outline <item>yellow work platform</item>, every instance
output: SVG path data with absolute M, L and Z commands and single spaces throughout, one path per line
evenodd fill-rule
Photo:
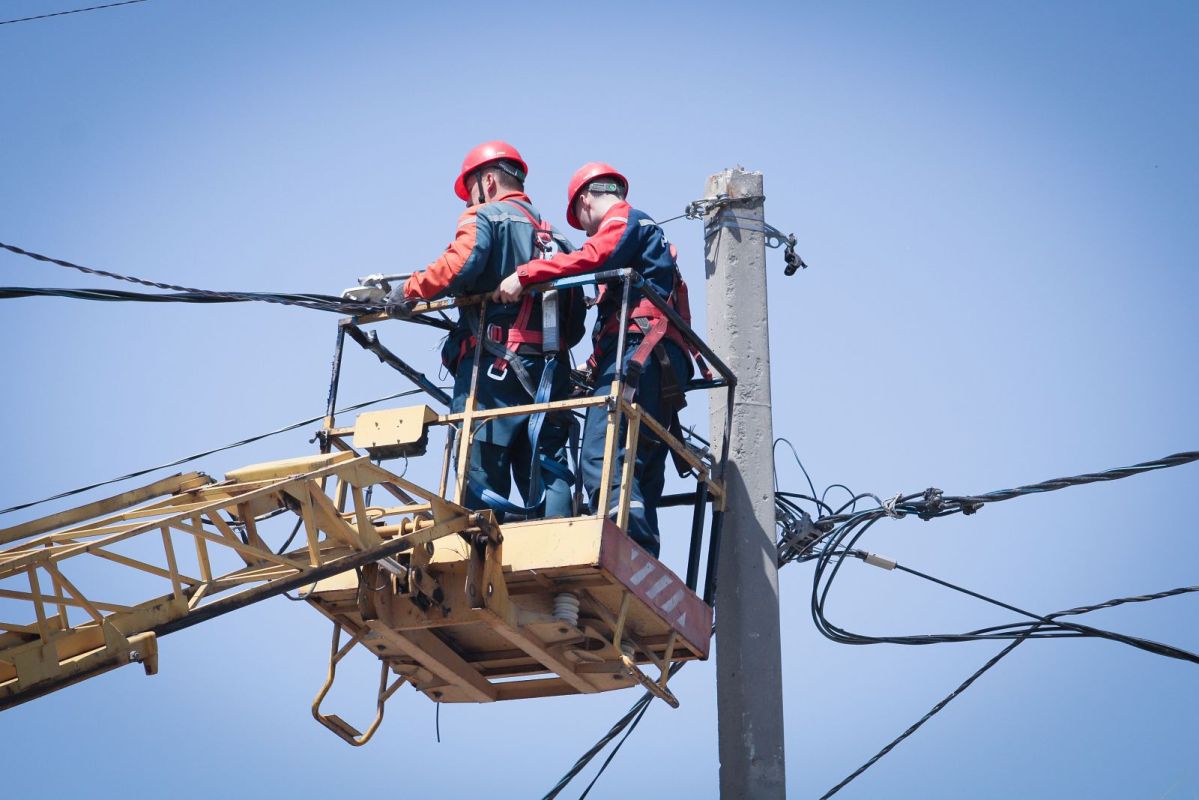
M 362 579 L 349 572 L 317 583 L 306 598 L 418 689 L 438 702 L 486 702 L 620 689 L 648 680 L 633 664 L 657 666 L 658 678 L 671 661 L 707 658 L 713 612 L 678 576 L 634 543 L 609 520 L 589 517 L 512 523 L 501 526 L 502 581 L 471 575 L 472 547 L 460 536 L 439 538 L 418 555 L 399 557 L 400 564 L 410 575 L 408 592 L 395 575 L 376 568 Z M 663 697 L 668 696 L 663 683 L 655 686 Z M 482 598 L 470 598 L 472 583 Z

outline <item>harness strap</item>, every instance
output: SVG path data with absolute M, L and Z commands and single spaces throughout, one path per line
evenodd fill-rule
M 543 332 L 530 329 L 529 324 L 532 315 L 534 300 L 530 294 L 525 294 L 522 299 L 516 320 L 508 329 L 504 346 L 509 355 L 497 357 L 491 369 L 501 377 L 505 373 L 519 345 L 542 345 L 544 341 Z M 528 218 L 534 229 L 533 244 L 542 257 L 548 257 L 553 240 L 551 226 L 536 216 L 521 202 L 509 199 L 504 201 L 519 210 Z
M 529 505 L 522 506 L 513 502 L 474 480 L 470 480 L 473 489 L 486 504 L 494 510 L 512 514 L 527 515 L 540 509 L 545 502 L 544 472 L 573 484 L 574 478 L 570 468 L 538 452 L 539 440 L 548 415 L 547 411 L 539 411 L 529 416 L 528 431 L 531 459 L 535 463 L 531 465 L 529 490 L 524 496 Z M 546 363 L 533 399 L 535 403 L 548 403 L 551 397 L 557 362 L 557 358 L 549 358 Z
M 638 371 L 642 368 L 650 353 L 663 338 L 668 338 L 694 359 L 701 374 L 706 380 L 712 380 L 713 374 L 696 347 L 686 340 L 679 329 L 672 325 L 662 311 L 644 296 L 629 311 L 629 332 L 642 332 L 648 336 L 650 331 L 654 331 L 654 342 L 647 347 L 645 341 L 632 358 L 633 362 L 639 364 Z M 690 322 L 690 308 L 686 284 L 676 267 L 674 275 L 674 286 L 667 301 L 685 321 Z M 620 315 L 613 313 L 608 316 L 603 325 L 598 328 L 593 336 L 594 350 L 587 364 L 594 370 L 602 353 L 601 344 L 604 337 L 618 333 Z M 605 298 L 607 288 L 606 284 L 601 287 L 596 301 L 597 305 Z M 642 326 L 642 320 L 650 320 L 649 329 Z M 661 333 L 656 332 L 661 327 Z

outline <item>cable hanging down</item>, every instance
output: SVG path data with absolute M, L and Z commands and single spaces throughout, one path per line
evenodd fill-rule
M 854 547 L 870 527 L 880 519 L 915 515 L 926 520 L 957 513 L 974 514 L 985 504 L 1092 483 L 1116 480 L 1147 472 L 1183 465 L 1199 460 L 1199 451 L 1187 451 L 1125 467 L 1055 479 L 978 495 L 946 496 L 937 488 L 885 500 L 872 493 L 855 493 L 843 484 L 831 484 L 818 498 L 815 486 L 790 442 L 780 438 L 774 444 L 787 443 L 807 481 L 811 495 L 775 489 L 778 565 L 817 559 L 812 598 L 814 619 L 821 632 L 838 642 L 858 644 L 873 643 L 927 644 L 988 639 L 1009 639 L 1013 640 L 888 745 L 822 796 L 823 800 L 833 796 L 915 732 L 1024 641 L 1033 638 L 1093 637 L 1109 639 L 1157 654 L 1199 663 L 1199 655 L 1179 648 L 1084 625 L 1059 621 L 1060 617 L 1080 615 L 1125 604 L 1150 601 L 1199 592 L 1199 586 L 1183 587 L 1149 594 L 1124 597 L 1041 616 L 925 574 Z M 831 625 L 822 614 L 830 583 L 819 584 L 830 559 L 838 559 L 829 576 L 830 582 L 846 557 L 854 557 L 883 568 L 899 570 L 1027 616 L 1029 621 L 979 629 L 962 634 L 901 637 L 862 637 Z M 585 797 L 645 714 L 652 696 L 645 694 L 572 767 L 543 798 L 553 800 L 609 743 L 625 733 L 580 797 Z M 826 501 L 833 489 L 844 490 L 850 497 L 836 510 Z M 872 499 L 876 506 L 857 512 L 858 503 Z M 799 504 L 811 503 L 818 514 L 815 518 Z
M 1199 655 L 1177 647 L 1059 619 L 1130 603 L 1145 602 L 1199 591 L 1199 587 L 1184 587 L 1151 594 L 1120 598 L 1089 606 L 1083 606 L 1042 616 L 918 571 L 859 548 L 859 542 L 878 520 L 915 515 L 926 520 L 957 513 L 974 514 L 985 504 L 1092 483 L 1116 480 L 1147 472 L 1199 461 L 1199 452 L 1189 451 L 1125 467 L 1053 479 L 978 495 L 946 496 L 938 488 L 908 495 L 899 494 L 886 501 L 871 493 L 854 494 L 837 510 L 825 504 L 829 489 L 819 498 L 801 498 L 814 504 L 820 516 L 816 520 L 794 500 L 802 496 L 779 492 L 777 521 L 779 564 L 815 560 L 810 610 L 816 627 L 826 637 L 844 644 L 871 644 L 882 643 L 915 645 L 1011 638 L 1011 643 L 881 751 L 823 796 L 831 797 L 907 738 L 1018 645 L 1032 638 L 1104 638 L 1168 657 L 1199 663 Z M 856 558 L 884 569 L 903 572 L 1025 616 L 1028 620 L 953 634 L 930 634 L 910 636 L 865 636 L 831 624 L 824 611 L 832 583 L 847 558 Z M 872 499 L 877 506 L 857 512 L 856 505 L 864 499 Z

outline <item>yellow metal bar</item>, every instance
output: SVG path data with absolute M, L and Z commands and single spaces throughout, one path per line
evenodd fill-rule
M 608 405 L 603 463 L 596 509 L 596 514 L 602 518 L 609 516 L 609 508 L 611 501 L 611 491 L 612 475 L 615 465 L 620 422 L 620 394 L 623 384 L 617 380 L 612 383 L 610 392 L 605 399 Z
M 48 639 L 49 634 L 43 598 L 37 576 L 36 567 L 31 566 L 27 571 L 33 604 L 34 604 L 39 635 L 44 642 Z
M 55 577 L 56 582 L 61 583 L 68 593 L 77 600 L 79 605 L 98 623 L 103 623 L 103 617 L 99 610 L 63 575 L 56 565 L 52 563 L 45 566 L 48 572 Z
M 638 406 L 629 407 L 624 461 L 621 478 L 621 485 L 622 489 L 620 493 L 616 524 L 620 530 L 627 531 L 631 496 L 629 488 L 634 480 L 641 419 L 644 415 Z
M 169 577 L 171 581 L 173 594 L 177 600 L 183 600 L 183 595 L 181 583 L 181 577 L 178 570 L 173 544 L 171 537 L 170 530 L 166 525 L 160 529 L 168 566 Z
M 558 411 L 600 406 L 604 405 L 607 401 L 607 395 L 595 396 L 513 406 L 509 406 L 501 408 L 477 410 L 472 413 L 472 418 L 476 420 L 491 419 L 500 417 L 528 415 L 542 411 Z M 465 412 L 440 415 L 433 424 L 443 424 L 460 422 L 465 418 Z
M 81 506 L 0 530 L 0 546 L 25 538 L 53 530 L 101 515 L 110 514 L 117 510 L 138 504 L 152 498 L 174 493 L 183 487 L 200 485 L 211 483 L 211 479 L 201 473 L 188 473 L 158 480 L 151 484 Z

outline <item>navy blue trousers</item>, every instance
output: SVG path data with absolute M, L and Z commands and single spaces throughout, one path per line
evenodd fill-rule
M 632 484 L 630 488 L 628 532 L 631 538 L 656 557 L 660 549 L 657 509 L 665 485 L 665 465 L 670 448 L 643 425 L 640 431 Z M 581 470 L 592 513 L 596 513 L 602 475 L 607 413 L 604 407 L 590 407 L 587 411 L 582 443 Z M 669 409 L 664 409 L 661 395 L 662 369 L 656 357 L 652 355 L 645 362 L 635 400 L 642 408 L 665 427 L 670 425 Z M 622 419 L 613 471 L 609 513 L 614 515 L 620 500 L 620 481 L 624 464 L 627 421 Z M 603 354 L 597 367 L 593 396 L 607 395 L 616 370 L 616 350 L 613 346 Z M 690 364 L 681 348 L 666 340 L 663 344 L 669 356 L 670 367 L 679 386 L 684 387 L 690 376 Z M 627 364 L 642 337 L 631 336 L 626 344 L 625 363 Z
M 544 456 L 566 468 L 568 431 L 558 415 L 550 415 L 543 425 L 536 453 L 532 452 L 528 434 L 529 416 L 506 417 L 489 421 L 478 428 L 469 452 L 468 480 L 464 501 L 466 507 L 477 510 L 489 508 L 481 493 L 485 488 L 505 498 L 509 497 L 514 480 L 525 506 L 538 499 L 530 496 L 531 468 L 540 469 L 540 458 Z M 533 403 L 534 399 L 524 388 L 510 366 L 500 381 L 487 374 L 495 359 L 483 352 L 476 394 L 476 409 L 493 409 Z M 545 493 L 545 508 L 530 512 L 528 516 L 563 517 L 573 516 L 571 482 L 544 470 L 542 476 Z M 470 388 L 474 354 L 468 354 L 461 361 L 456 372 L 451 409 L 455 412 L 463 412 Z M 541 357 L 519 356 L 535 388 L 541 377 L 546 361 Z M 568 365 L 559 364 L 556 369 L 551 397 L 560 400 L 565 394 L 568 383 Z M 497 510 L 497 519 L 503 521 L 505 515 Z

